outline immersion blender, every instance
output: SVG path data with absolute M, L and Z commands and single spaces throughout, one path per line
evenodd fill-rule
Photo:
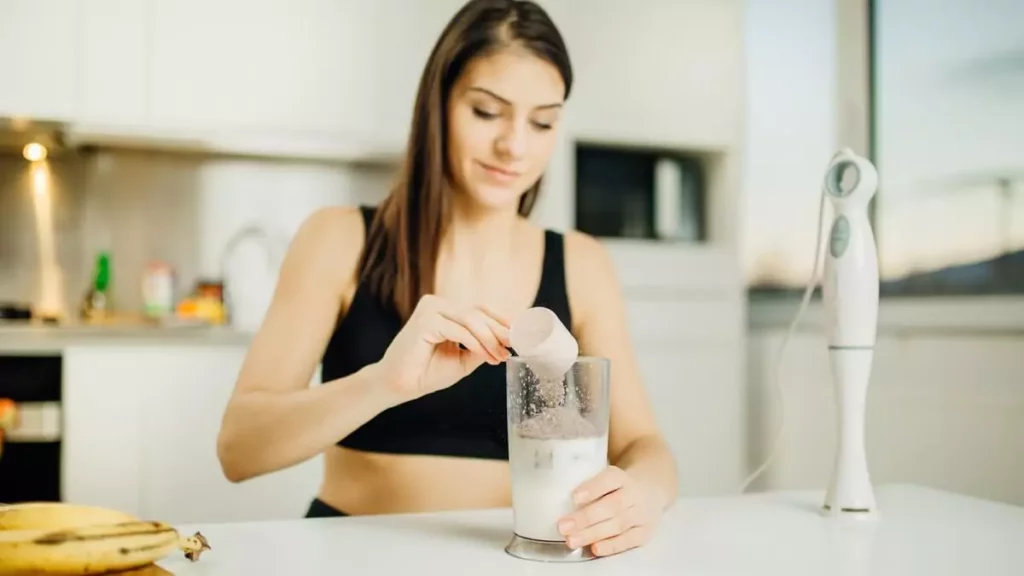
M 876 504 L 867 464 L 865 443 L 866 396 L 872 370 L 879 304 L 879 270 L 876 245 L 867 207 L 877 191 L 878 177 L 876 169 L 869 161 L 844 148 L 833 157 L 825 178 L 824 191 L 831 203 L 834 214 L 825 257 L 825 271 L 822 289 L 827 322 L 826 327 L 837 412 L 838 434 L 833 473 L 823 506 L 832 514 L 869 514 L 875 512 Z

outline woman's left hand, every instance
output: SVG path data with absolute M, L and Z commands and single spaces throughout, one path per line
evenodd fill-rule
M 579 508 L 574 512 L 562 518 L 558 524 L 559 531 L 565 536 L 568 547 L 575 549 L 590 545 L 595 556 L 606 556 L 619 553 L 645 544 L 652 536 L 655 525 L 661 514 L 661 508 L 654 494 L 623 470 L 615 466 L 610 466 L 598 475 L 582 484 L 573 493 L 574 502 Z

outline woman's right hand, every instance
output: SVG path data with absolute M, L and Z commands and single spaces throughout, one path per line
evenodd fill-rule
M 455 384 L 485 362 L 495 366 L 510 357 L 508 340 L 509 326 L 508 321 L 484 307 L 467 307 L 457 306 L 438 296 L 426 294 L 418 303 L 408 321 L 389 346 L 378 365 L 383 382 L 400 402 L 408 401 Z

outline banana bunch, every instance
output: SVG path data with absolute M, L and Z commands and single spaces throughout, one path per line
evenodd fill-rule
M 41 502 L 0 506 L 0 575 L 89 575 L 136 569 L 151 565 L 176 550 L 182 550 L 188 559 L 197 562 L 202 551 L 211 549 L 206 539 L 198 531 L 193 537 L 183 537 L 171 526 L 161 522 L 143 521 L 115 510 L 75 504 Z

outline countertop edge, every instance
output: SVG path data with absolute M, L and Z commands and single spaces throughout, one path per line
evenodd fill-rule
M 61 353 L 69 348 L 104 347 L 124 347 L 128 348 L 161 346 L 182 347 L 248 347 L 253 334 L 233 330 L 229 328 L 110 328 L 20 328 L 0 329 L 0 355 L 32 355 Z

